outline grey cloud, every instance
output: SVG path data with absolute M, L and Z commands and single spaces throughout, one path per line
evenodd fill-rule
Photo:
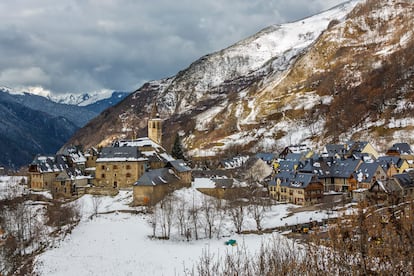
M 29 86 L 41 86 L 56 93 L 78 93 L 101 89 L 124 90 L 135 90 L 143 81 L 163 78 L 173 75 L 201 56 L 224 48 L 272 24 L 296 20 L 338 4 L 342 0 L 255 0 L 231 0 L 227 1 L 209 0 L 192 1 L 188 0 L 174 1 L 161 0 L 151 1 L 117 0 L 57 1 L 53 0 L 35 1 L 25 0 L 15 1 L 7 0 L 0 3 L 0 12 L 2 16 L 2 27 L 0 27 L 0 49 L 2 56 L 0 63 L 0 84 L 12 87 Z

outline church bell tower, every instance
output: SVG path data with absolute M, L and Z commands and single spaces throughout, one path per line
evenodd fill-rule
M 162 145 L 162 118 L 161 120 L 158 110 L 156 102 L 153 106 L 152 110 L 151 115 L 148 121 L 148 137 L 153 141 L 160 145 Z

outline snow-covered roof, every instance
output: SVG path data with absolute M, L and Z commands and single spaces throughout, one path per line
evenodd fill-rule
M 70 157 L 74 163 L 81 164 L 85 163 L 86 161 L 85 155 L 83 153 L 78 147 L 74 146 L 68 146 L 58 152 L 58 154 L 64 155 Z
M 179 159 L 178 160 L 170 161 L 169 162 L 167 165 L 167 166 L 171 165 L 177 172 L 186 172 L 191 171 L 191 168 L 187 166 L 185 162 L 183 160 Z
M 221 164 L 223 168 L 228 169 L 232 169 L 241 167 L 249 158 L 249 156 L 237 156 L 232 158 L 220 161 L 220 165 Z
M 36 166 L 38 172 L 42 173 L 53 172 L 61 172 L 68 168 L 67 159 L 62 155 L 51 156 L 37 155 L 34 159 L 31 164 L 31 166 Z
M 411 148 L 409 144 L 405 143 L 396 143 L 388 150 L 391 151 L 397 151 L 399 154 L 404 155 L 409 155 L 413 154 L 413 150 Z
M 301 188 L 301 189 L 305 188 L 311 183 L 312 183 L 313 179 L 317 179 L 315 174 L 307 173 L 305 173 L 285 172 L 287 171 L 279 173 L 275 177 L 275 179 L 279 180 L 281 186 L 289 187 L 294 188 Z M 271 183 L 272 185 L 275 183 Z
M 354 174 L 354 176 L 357 180 L 359 182 L 366 182 L 364 183 L 372 182 L 376 176 L 376 173 L 378 169 L 382 169 L 379 163 L 361 163 L 357 170 Z
M 207 188 L 212 189 L 216 187 L 215 182 L 210 178 L 194 178 L 193 185 L 192 183 L 193 188 L 197 188 L 195 189 L 202 188 Z
M 145 147 L 151 147 L 155 149 L 163 149 L 165 152 L 165 149 L 160 145 L 155 142 L 149 138 L 147 137 L 143 137 L 141 138 L 130 140 L 124 140 L 116 141 L 114 144 L 114 146 L 123 147 L 136 147 L 140 148 Z
M 136 147 L 125 146 L 123 147 L 106 147 L 101 150 L 99 157 L 96 161 L 97 162 L 116 162 L 137 161 L 144 161 L 148 160 L 146 157 L 142 156 Z

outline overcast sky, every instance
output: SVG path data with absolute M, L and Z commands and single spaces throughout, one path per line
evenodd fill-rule
M 54 93 L 79 93 L 103 90 L 133 91 L 146 81 L 172 76 L 203 55 L 219 50 L 247 37 L 270 25 L 298 20 L 336 5 L 346 0 L 168 0 L 16 0 L 0 0 L 0 85 L 16 89 L 31 87 L 38 87 Z

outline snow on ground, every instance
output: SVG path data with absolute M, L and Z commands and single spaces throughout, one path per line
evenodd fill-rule
M 194 264 L 198 261 L 204 250 L 208 250 L 214 254 L 224 256 L 227 252 L 231 253 L 236 251 L 237 247 L 225 246 L 223 242 L 229 238 L 183 242 L 163 240 L 153 240 L 147 237 L 151 229 L 144 217 L 135 215 L 121 214 L 112 214 L 101 216 L 91 221 L 83 222 L 74 230 L 70 236 L 61 243 L 59 247 L 47 251 L 38 258 L 36 264 L 36 272 L 42 275 L 165 275 L 184 275 L 184 268 L 192 269 Z M 262 241 L 266 242 L 272 240 L 274 236 L 269 234 L 260 236 L 251 235 L 245 236 L 231 236 L 239 242 L 239 247 L 243 242 L 251 253 L 259 250 Z
M 98 213 L 107 213 L 116 211 L 127 210 L 135 210 L 141 208 L 136 207 L 136 208 L 128 206 L 132 201 L 132 190 L 120 190 L 118 194 L 114 197 L 106 196 L 95 196 L 86 194 L 79 198 L 75 203 L 79 206 L 83 219 L 87 219 L 94 214 L 94 204 L 98 209 Z
M 35 271 L 40 275 L 183 275 L 186 269 L 193 269 L 205 251 L 209 251 L 216 258 L 224 257 L 227 253 L 234 254 L 238 249 L 243 248 L 253 255 L 258 252 L 262 243 L 267 244 L 277 239 L 286 239 L 278 233 L 259 235 L 238 235 L 234 233 L 232 223 L 228 217 L 223 225 L 223 231 L 224 237 L 220 238 L 193 240 L 188 242 L 175 233 L 170 240 L 151 239 L 152 232 L 149 215 L 116 212 L 107 214 L 101 214 L 92 219 L 88 218 L 93 212 L 93 196 L 85 195 L 76 201 L 81 206 L 82 220 L 72 233 L 54 247 L 46 251 L 36 258 Z M 288 204 L 273 205 L 267 212 L 262 224 L 266 228 L 301 223 L 317 220 L 327 217 L 327 213 L 320 211 L 304 212 L 291 215 L 289 209 L 295 206 Z M 116 197 L 102 196 L 99 212 L 105 212 L 117 210 L 132 210 L 136 208 L 130 206 L 132 191 L 121 191 Z M 207 196 L 191 188 L 174 191 L 174 196 L 181 198 L 188 202 L 194 202 L 199 205 Z M 246 214 L 243 230 L 255 230 L 255 221 Z M 230 238 L 238 241 L 238 247 L 225 246 L 224 242 Z
M 26 177 L 18 176 L 0 176 L 0 200 L 8 198 L 13 198 L 19 196 L 21 196 L 25 191 L 25 185 L 20 185 L 21 182 L 22 184 L 22 178 L 25 184 L 27 182 L 27 178 Z

